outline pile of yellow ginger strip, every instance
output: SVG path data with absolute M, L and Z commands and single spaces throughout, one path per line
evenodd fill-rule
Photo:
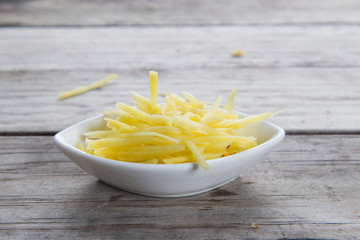
M 157 102 L 157 72 L 150 71 L 150 100 L 134 92 L 131 92 L 136 108 L 120 102 L 116 103 L 116 110 L 108 111 L 103 115 L 108 130 L 91 131 L 84 134 L 85 142 L 77 144 L 77 148 L 90 154 L 109 159 L 137 163 L 160 164 L 171 164 L 197 162 L 204 171 L 209 170 L 207 160 L 228 156 L 251 148 L 257 145 L 255 136 L 239 136 L 235 134 L 234 130 L 241 128 L 246 124 L 256 122 L 269 117 L 276 112 L 265 113 L 247 117 L 239 117 L 233 110 L 236 89 L 232 91 L 227 100 L 224 109 L 220 107 L 223 96 L 219 96 L 211 106 L 197 99 L 191 94 L 187 92 L 183 92 L 184 98 L 173 93 L 165 95 L 165 103 L 160 106 Z

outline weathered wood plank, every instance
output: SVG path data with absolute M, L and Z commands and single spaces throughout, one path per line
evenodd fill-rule
M 145 197 L 126 192 L 107 186 L 85 173 L 56 150 L 51 137 L 0 137 L 0 190 L 0 238 L 13 239 L 80 239 L 84 238 L 151 239 L 232 239 L 244 238 L 265 239 L 295 238 L 356 239 L 360 236 L 360 190 L 358 186 L 360 179 L 360 164 L 359 135 L 334 136 L 288 136 L 282 144 L 262 162 L 238 179 L 227 185 L 207 193 L 185 198 L 167 199 Z M 250 227 L 250 223 L 257 223 L 260 228 L 254 229 Z
M 288 131 L 335 131 L 360 132 L 360 82 L 357 78 L 359 73 L 359 69 L 303 68 L 292 68 L 282 69 L 274 68 L 240 69 L 172 70 L 159 70 L 159 92 L 173 91 L 180 94 L 184 91 L 189 91 L 199 98 L 208 102 L 213 101 L 220 94 L 227 96 L 233 87 L 238 87 L 239 91 L 235 99 L 235 108 L 239 111 L 252 114 L 279 109 L 287 107 L 285 111 L 271 119 Z M 148 74 L 146 70 L 126 70 L 108 69 L 110 70 L 46 71 L 0 72 L 0 117 L 0 132 L 4 133 L 25 132 L 56 132 L 77 122 L 93 116 L 102 111 L 113 109 L 116 101 L 120 101 L 132 104 L 130 92 L 132 90 L 149 97 Z M 121 73 L 116 83 L 91 92 L 61 101 L 56 100 L 57 93 L 73 87 L 86 84 L 101 78 L 112 72 Z M 164 101 L 160 96 L 159 101 Z
M 173 25 L 196 24 L 284 24 L 323 23 L 335 23 L 360 24 L 359 12 L 360 4 L 358 0 L 315 0 L 310 3 L 306 1 L 285 0 L 235 1 L 228 0 L 222 1 L 210 0 L 190 1 L 192 0 L 178 1 L 159 0 L 155 1 L 142 0 L 108 1 L 79 1 L 53 0 L 34 0 L 30 1 L 0 1 L 0 25 L 40 26 L 107 25 Z
M 117 28 L 113 27 L 103 28 L 0 28 L 0 71 L 7 71 L 94 69 L 113 69 L 126 70 L 151 68 L 171 70 L 175 69 L 246 68 L 277 68 L 300 67 L 358 68 L 360 64 L 360 47 L 358 43 L 360 36 L 360 28 L 354 26 L 350 27 L 335 27 L 331 26 L 311 27 L 279 27 L 260 26 L 256 27 L 184 27 L 180 28 L 168 27 L 149 27 L 141 28 L 135 27 Z M 244 56 L 240 58 L 231 58 L 230 53 L 239 48 L 244 51 Z
M 360 29 L 351 27 L 226 27 L 216 28 L 110 28 L 63 29 L 59 28 L 43 29 L 0 29 L 0 132 L 55 132 L 73 123 L 113 107 L 114 103 L 118 100 L 130 103 L 128 90 L 134 90 L 144 94 L 148 93 L 147 70 L 157 70 L 160 74 L 160 91 L 191 91 L 202 99 L 213 101 L 218 94 L 226 94 L 234 87 L 239 87 L 237 110 L 249 113 L 254 113 L 289 107 L 285 112 L 273 119 L 287 130 L 359 131 L 360 109 L 359 105 L 360 87 L 359 77 L 360 47 L 357 41 L 360 37 Z M 56 95 L 61 91 L 97 80 L 112 72 L 119 73 L 120 77 L 116 84 L 90 93 L 60 102 L 56 100 Z M 245 51 L 243 58 L 232 58 L 229 53 L 238 47 Z

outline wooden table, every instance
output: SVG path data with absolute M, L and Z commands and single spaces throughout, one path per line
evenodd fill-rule
M 263 239 L 360 239 L 360 4 L 359 0 L 267 1 L 219 1 L 213 0 L 187 1 L 94 1 L 35 0 L 31 1 L 0 1 L 0 235 L 0 239 Z M 113 107 L 116 101 L 130 102 L 130 89 L 148 96 L 147 72 L 151 70 L 159 71 L 159 91 L 190 91 L 201 99 L 212 102 L 219 94 L 228 94 L 234 86 L 240 89 L 236 99 L 236 109 L 252 114 L 287 107 L 286 111 L 271 120 L 286 129 L 287 136 L 281 145 L 247 173 L 227 185 L 203 194 L 184 198 L 152 198 L 129 193 L 109 186 L 90 176 L 59 152 L 54 145 L 53 135 L 65 127 Z M 60 102 L 55 98 L 59 92 L 100 79 L 111 73 L 118 73 L 120 77 L 115 84 Z M 239 58 L 231 57 L 231 52 L 240 48 L 245 54 Z

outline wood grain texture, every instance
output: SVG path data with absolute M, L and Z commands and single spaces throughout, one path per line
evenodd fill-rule
M 0 129 L 0 133 L 29 132 L 55 132 L 76 122 L 113 107 L 116 101 L 130 102 L 129 91 L 133 90 L 148 96 L 148 70 L 159 70 L 159 92 L 176 91 L 190 91 L 201 99 L 211 102 L 220 94 L 226 95 L 235 87 L 239 87 L 239 93 L 236 98 L 237 110 L 252 114 L 288 107 L 286 111 L 275 117 L 273 121 L 290 131 L 337 131 L 358 132 L 360 117 L 360 81 L 358 81 L 360 60 L 360 47 L 357 41 L 360 37 L 360 29 L 352 27 L 229 27 L 203 28 L 107 28 L 63 29 L 59 28 L 45 29 L 18 29 L 4 28 L 0 30 Z M 111 73 L 118 73 L 120 77 L 116 83 L 95 91 L 63 101 L 57 101 L 56 97 L 59 92 L 98 80 Z M 233 59 L 230 55 L 232 49 L 242 48 L 245 56 Z
M 306 130 L 310 131 L 359 131 L 360 112 L 360 83 L 357 79 L 358 69 L 312 69 L 301 68 L 281 69 L 216 69 L 205 71 L 197 70 L 183 71 L 175 70 L 159 71 L 159 92 L 175 92 L 181 94 L 182 91 L 190 91 L 200 99 L 211 102 L 220 94 L 227 96 L 233 87 L 238 87 L 239 91 L 235 99 L 235 108 L 239 111 L 254 114 L 266 111 L 270 111 L 287 107 L 285 111 L 272 118 L 273 122 L 278 124 L 290 132 Z M 130 93 L 131 89 L 149 98 L 148 75 L 147 70 L 121 71 L 113 70 L 96 71 L 92 70 L 64 71 L 0 72 L 0 91 L 1 100 L 0 105 L 0 129 L 1 133 L 28 132 L 56 132 L 79 121 L 95 115 L 102 111 L 114 109 L 116 100 L 132 104 Z M 61 101 L 56 100 L 57 93 L 79 85 L 84 85 L 101 78 L 112 72 L 118 72 L 120 76 L 116 83 L 91 92 Z M 160 96 L 158 101 L 164 101 Z
M 155 68 L 161 70 L 188 69 L 186 70 L 198 69 L 267 68 L 286 68 L 295 67 L 318 68 L 358 68 L 360 64 L 360 47 L 358 43 L 360 36 L 360 28 L 353 26 L 344 27 L 324 26 L 315 27 L 307 26 L 301 26 L 291 27 L 287 26 L 273 27 L 265 26 L 251 27 L 238 27 L 122 27 L 88 28 L 0 28 L 0 71 L 64 70 L 83 69 L 101 70 L 110 69 L 126 70 Z M 245 55 L 241 58 L 230 58 L 231 52 L 241 48 Z
M 126 25 L 184 25 L 241 24 L 360 24 L 359 12 L 360 4 L 358 0 L 314 0 L 309 3 L 308 1 L 282 0 L 237 1 L 231 0 L 220 1 L 212 0 L 205 0 L 193 1 L 189 0 L 177 1 L 158 0 L 154 1 L 143 0 L 103 1 L 96 0 L 86 1 L 46 0 L 19 1 L 3 0 L 0 4 L 0 24 L 7 26 L 79 26 Z
M 52 137 L 0 137 L 0 238 L 4 239 L 103 239 L 107 238 L 130 239 L 235 239 L 243 238 L 262 239 L 304 238 L 311 239 L 358 239 L 360 235 L 360 168 L 359 135 L 335 136 L 288 136 L 281 145 L 264 160 L 238 179 L 225 186 L 206 193 L 190 197 L 169 199 L 140 196 L 110 187 L 89 176 L 55 149 Z M 250 223 L 258 223 L 258 229 L 250 228 Z

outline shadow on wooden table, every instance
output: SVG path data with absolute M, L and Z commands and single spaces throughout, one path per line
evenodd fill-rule
M 78 193 L 78 200 L 70 204 L 67 211 L 67 218 L 73 222 L 69 229 L 76 229 L 79 236 L 110 237 L 142 238 L 146 236 L 152 238 L 176 238 L 188 234 L 198 234 L 205 229 L 214 236 L 223 237 L 228 231 L 253 230 L 249 225 L 256 219 L 264 219 L 263 207 L 269 205 L 264 197 L 258 197 L 252 186 L 254 183 L 239 178 L 224 186 L 205 193 L 188 197 L 176 198 L 159 198 L 143 196 L 114 188 L 98 180 L 90 182 Z

